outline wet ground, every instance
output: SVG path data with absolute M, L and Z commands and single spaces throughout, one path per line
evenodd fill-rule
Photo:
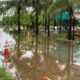
M 20 38 L 20 45 L 16 46 L 15 51 L 15 55 L 12 57 L 15 65 L 16 65 L 18 71 L 20 75 L 20 79 L 23 80 L 43 80 L 43 77 L 47 76 L 52 80 L 80 80 L 80 67 L 74 64 L 74 47 L 73 42 L 61 41 L 56 41 L 52 38 L 50 38 L 39 36 L 35 37 L 34 35 L 21 35 Z M 27 56 L 25 56 L 25 53 L 27 53 Z M 18 48 L 19 47 L 21 48 Z

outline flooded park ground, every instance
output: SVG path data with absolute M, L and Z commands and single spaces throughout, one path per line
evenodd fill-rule
M 0 80 L 80 80 L 80 1 L 78 0 L 0 0 Z M 76 39 L 75 36 L 78 36 Z M 75 37 L 75 41 L 74 39 Z
M 6 32 L 2 32 L 2 35 L 0 37 L 0 50 L 5 47 L 5 42 L 7 39 L 9 51 L 9 58 L 8 62 L 3 64 L 2 61 L 3 57 L 1 54 L 0 56 L 2 59 L 0 58 L 0 66 L 5 67 L 8 75 L 12 76 L 13 79 L 11 80 L 80 80 L 80 48 L 80 41 L 78 37 L 78 40 L 70 41 L 66 40 L 66 41 L 59 40 L 55 40 L 54 37 L 47 37 L 44 35 L 40 35 L 36 36 L 32 33 L 33 32 L 28 30 L 25 35 L 25 33 L 20 34 L 20 36 L 16 34 L 10 34 Z M 45 79 L 45 77 L 48 77 L 48 79 Z
M 15 55 L 13 56 L 12 57 L 13 62 L 15 65 L 17 69 L 19 75 L 19 79 L 17 80 L 46 80 L 42 78 L 47 77 L 51 80 L 80 80 L 80 62 L 79 58 L 80 54 L 80 42 L 78 41 L 73 41 L 75 42 L 69 41 L 55 41 L 54 38 L 48 38 L 44 36 L 35 36 L 31 34 L 29 35 L 21 34 L 20 36 L 20 40 L 16 43 L 20 43 L 21 44 L 16 44 L 16 46 L 13 53 L 15 52 Z M 18 38 L 19 37 L 14 38 L 17 40 Z

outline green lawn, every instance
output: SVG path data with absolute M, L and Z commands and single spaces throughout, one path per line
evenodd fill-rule
M 53 36 L 54 40 L 58 40 L 67 41 L 68 39 L 67 40 L 66 34 L 57 34 Z

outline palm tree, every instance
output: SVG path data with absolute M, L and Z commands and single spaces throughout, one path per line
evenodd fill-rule
M 50 29 L 49 29 L 50 28 L 50 13 L 52 12 L 50 11 L 51 9 L 50 9 L 51 7 L 52 0 L 48 0 L 46 1 L 46 0 L 42 0 L 40 2 L 42 7 L 42 12 L 43 12 L 43 19 L 44 21 L 43 22 L 45 26 L 45 34 L 48 29 L 48 38 L 50 36 Z M 45 23 L 44 22 L 45 22 Z
M 18 2 L 17 6 L 18 4 L 18 9 L 17 7 L 18 11 L 17 9 L 18 17 L 18 35 L 20 35 L 20 0 L 16 1 Z
M 71 40 L 72 40 L 72 22 L 73 12 L 72 5 L 71 7 L 69 4 L 67 9 L 69 13 L 69 26 L 68 35 L 68 39 Z
M 38 11 L 39 7 L 39 0 L 36 0 L 35 11 L 36 9 L 36 16 L 35 14 L 36 20 L 36 35 L 40 34 L 39 33 L 38 26 L 38 18 L 39 12 L 38 14 L 39 9 Z

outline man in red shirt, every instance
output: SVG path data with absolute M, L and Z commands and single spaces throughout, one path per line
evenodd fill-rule
M 4 52 L 5 61 L 9 60 L 8 59 L 9 51 L 8 49 L 8 45 L 6 43 L 4 47 L 4 51 L 3 54 Z

